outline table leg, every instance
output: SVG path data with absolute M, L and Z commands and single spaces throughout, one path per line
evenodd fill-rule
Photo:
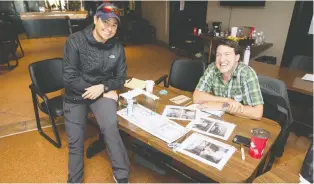
M 208 65 L 210 62 L 211 57 L 212 47 L 213 42 L 214 41 L 210 40 L 208 54 Z

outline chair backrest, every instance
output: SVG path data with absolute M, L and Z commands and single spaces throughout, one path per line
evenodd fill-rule
M 298 56 L 294 56 L 291 63 L 290 68 L 300 69 L 307 72 L 312 73 L 313 73 L 313 57 L 306 56 L 300 55 L 296 55 Z
M 284 147 L 288 137 L 289 133 L 289 126 L 293 121 L 291 113 L 290 105 L 288 97 L 286 85 L 281 81 L 277 79 L 265 76 L 258 75 L 259 82 L 264 102 L 264 108 L 263 117 L 271 119 L 277 122 L 281 127 L 281 131 L 278 138 L 273 146 L 272 151 L 276 157 L 281 157 L 284 151 Z
M 258 75 L 258 78 L 260 86 L 262 93 L 272 95 L 278 96 L 283 98 L 285 104 L 284 105 L 287 109 L 288 112 L 287 112 L 289 124 L 293 122 L 293 119 L 291 110 L 290 103 L 287 90 L 285 83 L 277 79 L 271 77 L 260 75 Z
M 63 76 L 62 71 L 62 65 L 63 59 L 61 58 L 51 58 L 53 59 L 48 59 L 36 62 L 29 65 L 29 71 L 32 82 L 32 83 L 44 93 L 48 93 L 56 91 L 61 89 L 64 88 Z
M 17 39 L 17 33 L 14 28 L 10 22 L 0 22 L 0 41 L 13 41 Z
M 175 59 L 172 64 L 169 75 L 168 84 L 171 86 L 181 90 L 192 92 L 194 91 L 198 83 L 200 78 L 203 74 L 205 70 L 205 66 L 204 62 L 187 59 Z
M 306 179 L 308 182 L 313 183 L 313 174 L 314 170 L 313 163 L 313 142 L 312 142 L 308 150 L 304 160 L 303 163 L 301 170 L 301 173 L 300 173 L 304 179 Z

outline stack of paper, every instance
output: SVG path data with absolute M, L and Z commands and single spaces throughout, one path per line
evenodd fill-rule
M 133 111 L 132 115 L 128 115 L 127 108 L 118 111 L 117 114 L 127 120 L 131 123 L 139 127 L 147 132 L 168 143 L 168 144 L 173 142 L 177 140 L 189 132 L 189 129 L 186 128 L 169 119 L 162 116 L 143 106 L 139 104 L 136 104 L 133 109 Z
M 308 182 L 304 177 L 301 176 L 303 175 L 299 174 L 300 180 L 300 184 L 310 184 L 309 180 Z
M 139 88 L 140 89 L 144 89 L 146 85 L 146 82 L 142 80 L 134 78 L 132 78 L 130 79 L 125 82 L 124 86 L 128 88 L 133 89 Z

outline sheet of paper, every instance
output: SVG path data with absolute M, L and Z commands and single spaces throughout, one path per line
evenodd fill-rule
M 176 97 L 170 99 L 170 101 L 176 104 L 180 104 L 187 101 L 191 99 L 191 98 L 188 97 L 184 95 L 180 95 Z
M 312 81 L 313 83 L 314 79 L 314 75 L 312 74 L 305 74 L 307 75 L 303 76 L 302 80 L 303 78 L 303 80 Z
M 199 161 L 214 167 L 218 169 L 218 170 L 222 170 L 224 166 L 228 161 L 236 150 L 236 148 L 230 145 L 221 142 L 204 135 L 196 133 L 191 134 L 188 138 L 184 140 L 176 150 L 193 158 Z
M 203 109 L 200 114 L 200 117 L 207 117 L 213 115 L 211 116 L 216 116 L 221 117 L 224 113 L 224 111 L 218 111 L 218 110 L 216 111 Z M 193 104 L 187 107 L 194 108 L 196 108 L 200 105 L 198 104 Z
M 199 115 L 200 111 L 194 108 L 179 106 L 177 106 L 167 105 L 164 110 L 162 116 L 166 117 L 170 119 L 182 120 L 191 121 L 199 118 Z
M 300 184 L 310 184 L 309 180 L 308 182 L 299 172 Z
M 200 118 L 191 122 L 186 126 L 187 128 L 195 131 L 200 133 L 215 137 L 225 140 L 228 140 L 233 131 L 236 126 L 235 124 L 212 118 L 206 117 L 202 117 L 204 118 Z
M 143 80 L 142 80 L 135 78 L 131 78 L 133 79 L 126 80 L 125 84 L 123 85 L 128 88 L 133 89 L 139 88 L 140 89 L 144 89 L 146 85 L 146 82 Z
M 168 144 L 173 142 L 185 135 L 190 130 L 186 128 L 169 119 L 162 116 L 139 104 L 138 104 L 134 106 L 134 107 L 132 115 L 128 115 L 127 113 L 127 109 L 125 108 L 118 111 L 117 114 L 130 122 L 135 125 L 149 133 L 162 140 L 168 143 Z

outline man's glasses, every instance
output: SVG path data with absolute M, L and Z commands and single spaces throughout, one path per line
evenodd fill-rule
M 105 6 L 100 10 L 103 11 L 105 13 L 113 13 L 118 16 L 120 16 L 120 10 L 111 6 Z

